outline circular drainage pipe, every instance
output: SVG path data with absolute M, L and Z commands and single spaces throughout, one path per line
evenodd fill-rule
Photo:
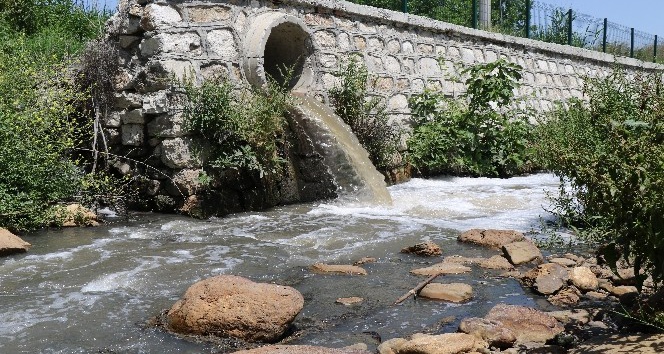
M 313 51 L 311 37 L 305 25 L 298 19 L 290 15 L 276 12 L 262 13 L 251 20 L 251 23 L 244 46 L 245 53 L 243 63 L 243 69 L 246 77 L 251 84 L 257 87 L 266 86 L 269 76 L 292 91 L 305 89 L 313 83 L 312 55 Z M 292 70 L 292 74 L 288 78 L 287 71 Z

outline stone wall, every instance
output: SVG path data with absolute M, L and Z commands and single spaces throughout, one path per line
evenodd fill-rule
M 119 13 L 110 21 L 109 36 L 120 46 L 122 73 L 117 81 L 117 100 L 115 110 L 105 121 L 105 128 L 116 153 L 142 159 L 160 171 L 156 174 L 145 171 L 149 193 L 156 195 L 175 195 L 176 189 L 167 187 L 162 175 L 179 182 L 187 194 L 197 194 L 190 177 L 200 170 L 201 163 L 190 150 L 191 139 L 182 127 L 182 117 L 171 104 L 172 82 L 169 77 L 192 76 L 199 81 L 221 74 L 237 83 L 264 84 L 266 72 L 274 76 L 278 65 L 295 66 L 300 77 L 289 84 L 295 90 L 305 92 L 327 102 L 327 91 L 337 82 L 334 73 L 350 55 L 359 55 L 376 79 L 372 94 L 383 97 L 394 120 L 407 125 L 409 116 L 408 97 L 423 91 L 425 87 L 437 88 L 452 96 L 461 93 L 464 87 L 454 80 L 461 68 L 502 58 L 519 64 L 524 68 L 523 83 L 517 95 L 526 97 L 531 106 L 547 111 L 556 100 L 583 96 L 583 77 L 606 74 L 617 61 L 631 71 L 660 71 L 662 66 L 581 49 L 475 30 L 401 13 L 332 0 L 294 0 L 272 1 L 244 0 L 121 0 Z M 139 169 L 134 165 L 118 162 L 120 169 Z

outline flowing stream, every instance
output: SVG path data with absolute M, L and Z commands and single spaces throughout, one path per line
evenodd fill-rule
M 496 277 L 498 273 L 474 268 L 472 273 L 438 278 L 442 282 L 465 282 L 474 287 L 474 299 L 468 303 L 455 305 L 421 299 L 408 301 L 397 307 L 391 303 L 423 279 L 409 274 L 411 269 L 437 262 L 442 258 L 428 259 L 399 253 L 400 248 L 431 239 L 443 248 L 444 255 L 489 256 L 495 252 L 455 242 L 459 232 L 472 228 L 509 228 L 525 231 L 538 227 L 546 205 L 545 191 L 556 191 L 558 180 L 550 175 L 542 174 L 508 179 L 464 178 L 415 179 L 408 183 L 388 188 L 393 204 L 363 206 L 340 201 L 279 207 L 265 212 L 240 214 L 211 220 L 197 220 L 171 215 L 137 214 L 129 222 L 117 221 L 100 227 L 44 231 L 23 237 L 34 245 L 29 253 L 0 259 L 0 353 L 212 353 L 233 351 L 212 343 L 188 341 L 146 325 L 149 319 L 168 309 L 195 281 L 221 274 L 241 275 L 260 282 L 272 282 L 293 286 L 305 296 L 305 308 L 295 321 L 300 334 L 291 344 L 310 344 L 337 347 L 363 342 L 374 348 L 377 342 L 370 331 L 386 340 L 425 331 L 435 333 L 455 331 L 461 319 L 471 316 L 482 316 L 497 302 L 537 306 L 536 297 L 523 290 L 516 280 Z M 311 274 L 306 268 L 316 262 L 346 264 L 366 256 L 377 258 L 377 262 L 364 266 L 369 275 L 362 277 Z M 348 307 L 334 303 L 338 297 L 363 296 L 364 303 Z

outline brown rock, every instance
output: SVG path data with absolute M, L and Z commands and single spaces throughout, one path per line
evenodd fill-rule
M 349 306 L 355 304 L 360 303 L 365 300 L 364 299 L 360 297 L 349 297 L 345 298 L 338 298 L 336 301 L 336 303 L 338 303 L 342 304 L 346 306 Z
M 562 307 L 566 307 L 574 305 L 578 303 L 580 299 L 580 292 L 574 287 L 569 287 L 561 290 L 556 294 L 547 298 L 550 303 L 556 306 Z
M 471 299 L 473 295 L 473 290 L 471 286 L 466 284 L 458 283 L 443 284 L 441 283 L 429 283 L 420 291 L 419 296 L 430 299 L 440 300 L 457 303 L 465 302 Z
M 463 333 L 448 333 L 439 335 L 424 335 L 426 334 L 413 335 L 412 339 L 400 345 L 395 352 L 398 354 L 450 354 L 467 353 L 475 351 L 483 350 L 487 348 L 487 343 L 474 336 Z
M 498 304 L 492 308 L 485 317 L 485 319 L 497 321 L 501 322 L 505 327 L 513 332 L 516 337 L 518 342 L 538 342 L 542 343 L 553 338 L 565 329 L 554 318 L 541 311 L 532 308 L 502 304 Z
M 260 283 L 256 283 L 241 277 L 226 275 L 222 275 L 200 281 L 191 286 L 185 293 L 183 297 L 172 306 L 167 315 L 167 327 L 177 333 L 199 335 L 219 335 L 236 337 L 248 341 L 256 341 L 273 342 L 280 339 L 303 307 L 304 299 L 298 291 L 290 287 Z
M 503 349 L 512 347 L 517 338 L 512 331 L 503 327 L 503 325 L 500 321 L 496 321 L 479 318 L 467 318 L 462 321 L 459 326 L 459 331 L 472 335 L 487 342 L 489 346 Z
M 31 245 L 31 244 L 25 241 L 3 228 L 0 228 L 0 256 L 7 256 L 12 254 L 21 253 L 27 252 Z
M 566 268 L 554 263 L 549 263 L 540 265 L 524 274 L 522 281 L 525 285 L 531 287 L 539 293 L 546 295 L 553 294 L 563 287 L 567 281 L 568 277 L 568 272 Z
M 529 241 L 522 241 L 508 244 L 503 246 L 502 249 L 506 257 L 511 263 L 515 265 L 519 265 L 525 263 L 536 260 L 542 260 L 543 258 L 542 254 L 535 244 Z
M 321 263 L 317 263 L 311 266 L 311 270 L 316 273 L 326 273 L 346 275 L 367 275 L 366 270 L 358 266 L 350 265 L 330 265 Z
M 599 284 L 597 278 L 590 268 L 586 267 L 575 267 L 569 272 L 569 276 L 571 283 L 579 289 L 583 291 L 589 291 L 596 290 Z
M 499 248 L 507 244 L 524 240 L 524 235 L 518 231 L 510 230 L 495 230 L 491 229 L 487 230 L 476 229 L 472 229 L 463 233 L 458 237 L 458 241 L 462 242 L 471 243 L 492 248 Z
M 236 354 L 371 354 L 369 351 L 349 348 L 329 348 L 304 345 L 271 345 L 253 349 L 234 352 Z
M 591 317 L 589 311 L 582 309 L 575 309 L 571 310 L 567 310 L 547 312 L 546 313 L 555 318 L 560 322 L 565 324 L 570 323 L 583 324 L 587 324 L 590 320 Z
M 580 344 L 568 352 L 572 354 L 591 353 L 606 353 L 610 354 L 627 353 L 652 354 L 660 353 L 664 352 L 664 335 L 660 334 L 646 334 L 640 335 L 623 336 L 619 335 L 603 336 L 598 336 Z
M 615 286 L 610 290 L 611 294 L 619 298 L 627 294 L 638 293 L 638 289 L 634 286 Z
M 508 270 L 513 268 L 513 265 L 504 257 L 499 255 L 495 255 L 487 259 L 481 259 L 478 265 L 483 268 L 490 269 Z
M 409 340 L 407 340 L 403 338 L 394 338 L 383 342 L 379 345 L 377 349 L 379 354 L 396 354 L 399 347 L 408 341 Z
M 437 274 L 460 274 L 472 271 L 470 268 L 459 264 L 455 264 L 451 263 L 442 262 L 433 265 L 429 267 L 414 269 L 409 272 L 416 275 L 425 275 L 429 276 Z
M 56 218 L 57 219 L 62 222 L 63 227 L 92 226 L 98 226 L 97 215 L 93 212 L 79 204 L 71 204 L 55 212 Z
M 409 247 L 401 249 L 401 253 L 415 254 L 419 256 L 423 256 L 427 257 L 432 256 L 437 256 L 442 254 L 442 250 L 438 245 L 431 241 L 425 241 L 427 242 L 420 243 Z
M 605 293 L 593 291 L 590 291 L 584 294 L 584 296 L 591 300 L 600 301 L 607 300 L 605 299 L 609 296 Z

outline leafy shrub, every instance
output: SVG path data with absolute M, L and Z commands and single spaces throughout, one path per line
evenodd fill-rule
M 188 129 L 201 137 L 208 154 L 206 165 L 210 168 L 221 170 L 232 168 L 258 172 L 261 178 L 267 174 L 276 173 L 282 161 L 278 149 L 278 142 L 282 140 L 286 122 L 284 117 L 292 99 L 286 88 L 280 86 L 272 80 L 263 90 L 243 87 L 237 89 L 225 78 L 207 80 L 197 87 L 191 80 L 185 80 L 183 87 L 185 93 L 183 102 L 186 125 Z
M 574 100 L 565 107 L 560 107 L 538 129 L 537 155 L 542 164 L 563 180 L 559 195 L 555 200 L 556 212 L 580 232 L 581 236 L 589 240 L 609 244 L 604 249 L 603 256 L 612 267 L 620 256 L 632 264 L 639 279 L 644 280 L 643 272 L 651 274 L 656 281 L 664 280 L 664 169 L 664 123 L 661 119 L 664 113 L 661 75 L 636 75 L 628 77 L 623 70 L 617 69 L 605 78 L 588 79 L 586 91 L 590 104 Z
M 0 227 L 7 227 L 17 232 L 47 225 L 53 221 L 53 207 L 56 203 L 71 199 L 85 189 L 82 183 L 85 173 L 71 153 L 79 146 L 81 130 L 88 126 L 79 126 L 76 118 L 77 106 L 86 96 L 72 81 L 69 68 L 70 58 L 82 48 L 86 40 L 94 37 L 99 33 L 104 16 L 97 12 L 88 12 L 75 8 L 73 1 L 23 1 L 1 0 L 0 5 L 0 69 L 0 171 Z M 32 17 L 40 13 L 43 17 Z
M 329 90 L 329 95 L 331 102 L 335 109 L 335 113 L 341 117 L 345 123 L 349 125 L 363 147 L 368 151 L 370 159 L 378 169 L 387 169 L 393 167 L 393 161 L 398 152 L 398 148 L 401 137 L 401 131 L 396 125 L 390 124 L 386 109 L 379 98 L 368 96 L 368 85 L 371 79 L 367 70 L 354 56 L 335 74 L 340 80 L 340 84 Z
M 520 66 L 501 60 L 492 63 L 476 65 L 465 70 L 467 91 L 462 100 L 449 100 L 441 93 L 428 90 L 411 98 L 410 105 L 415 125 L 413 132 L 408 141 L 408 158 L 415 168 L 425 175 L 446 174 L 504 177 L 529 171 L 532 167 L 529 150 L 529 139 L 532 128 L 525 115 L 513 109 L 508 109 L 513 101 L 514 89 L 518 87 L 518 81 L 521 77 Z

